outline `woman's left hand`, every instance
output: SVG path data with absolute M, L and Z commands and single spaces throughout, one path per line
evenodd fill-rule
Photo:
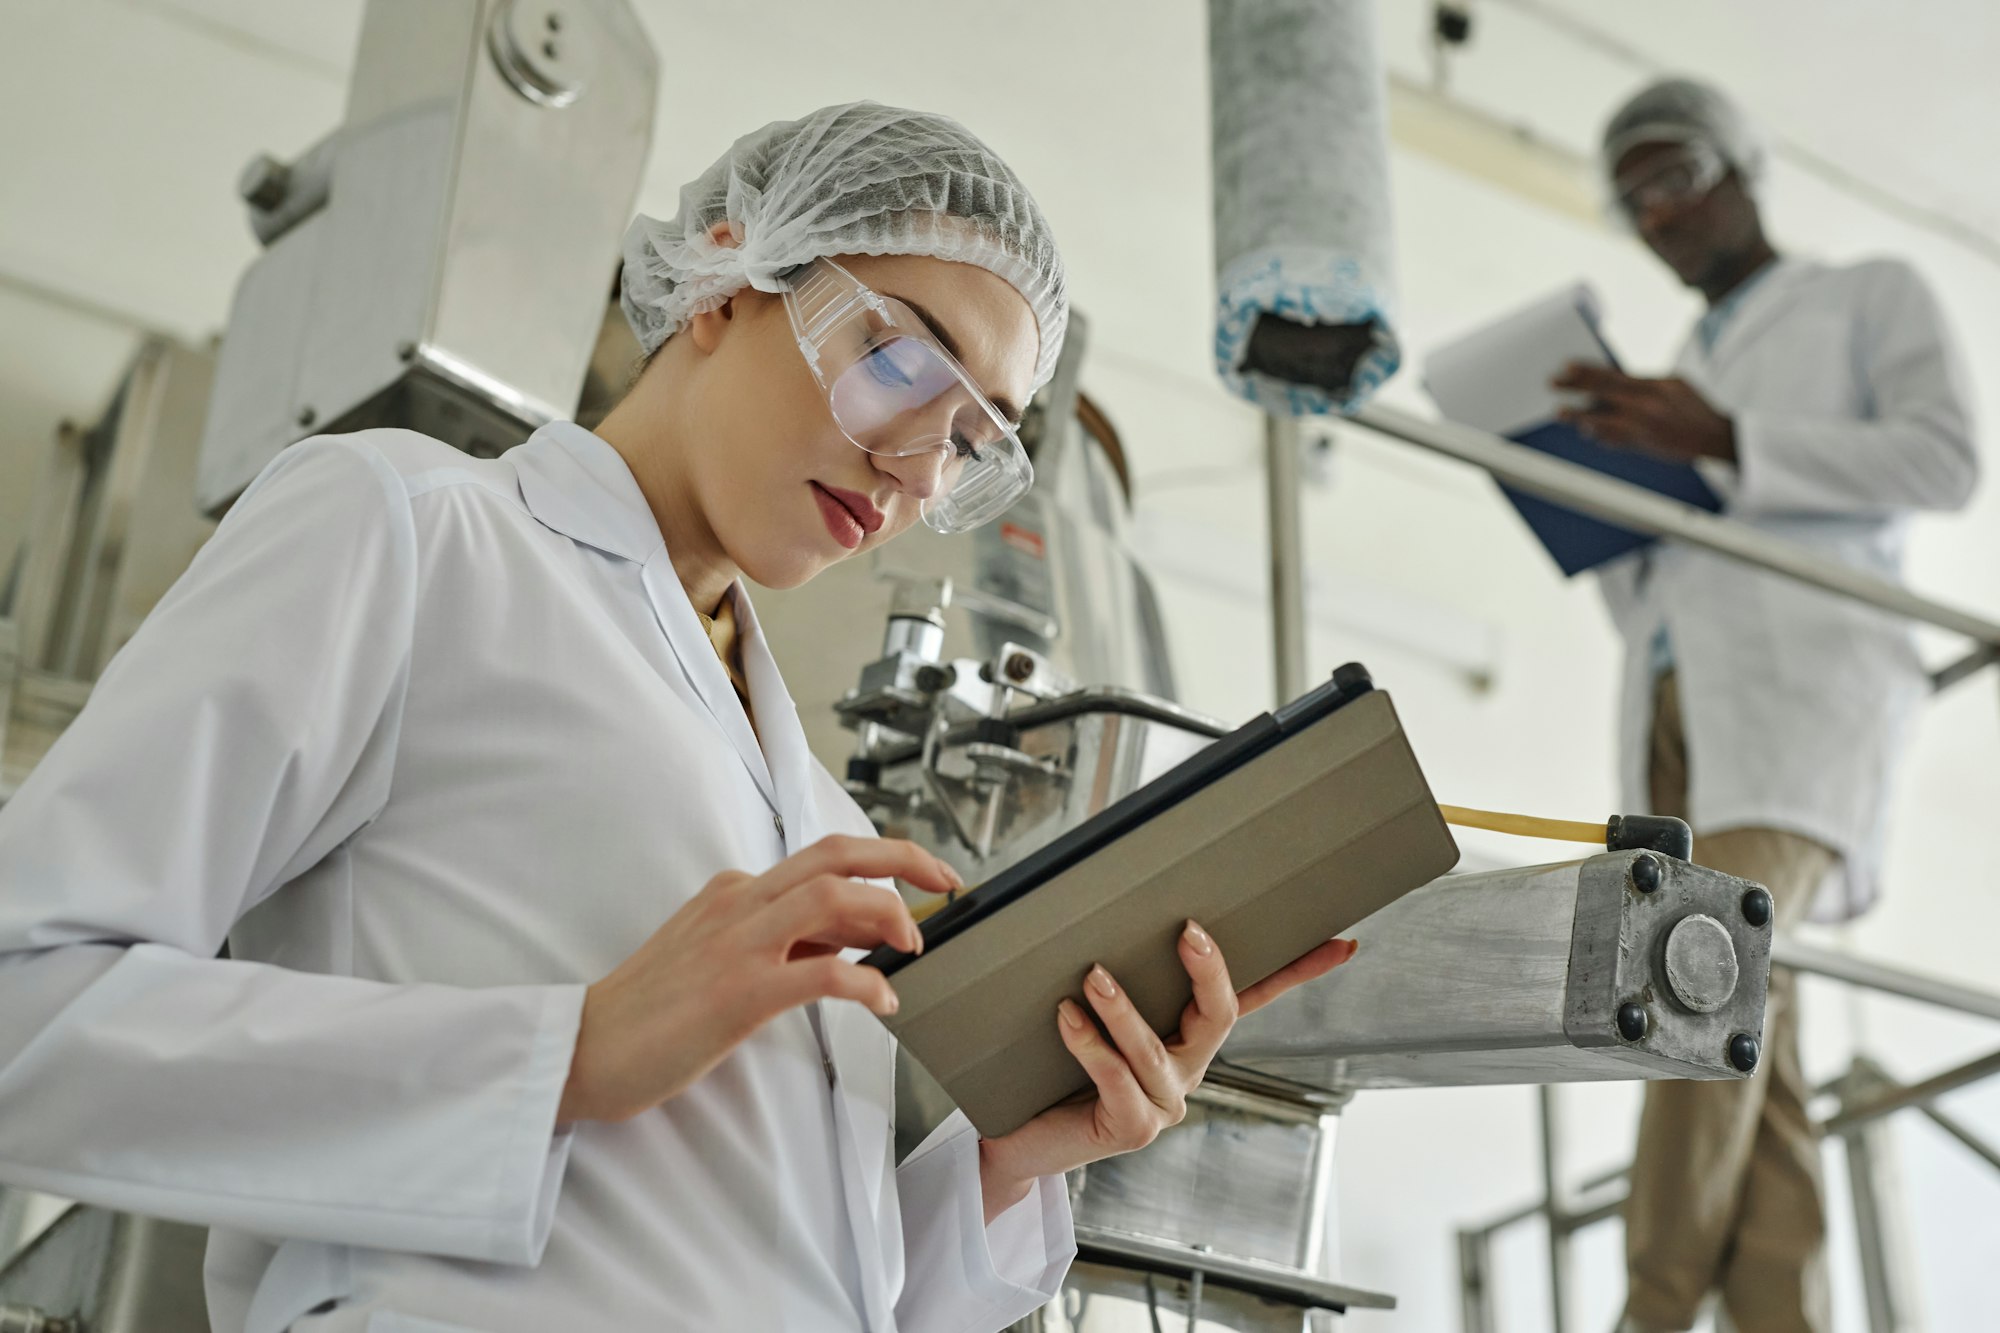
M 1191 920 L 1179 940 L 1179 955 L 1193 983 L 1193 998 L 1184 1011 L 1178 1035 L 1164 1042 L 1142 1018 L 1121 986 L 1101 966 L 1092 969 L 1083 990 L 1104 1028 L 1102 1033 L 1071 999 L 1062 1001 L 1056 1021 L 1063 1042 L 1091 1076 L 1096 1089 L 1049 1109 L 1009 1135 L 981 1142 L 981 1174 L 987 1222 L 1024 1197 L 1036 1179 L 1147 1146 L 1160 1132 L 1184 1119 L 1187 1094 L 1199 1084 L 1237 1019 L 1344 962 L 1356 951 L 1353 940 L 1336 939 L 1320 946 L 1240 994 L 1232 986 L 1226 964 L 1210 936 Z

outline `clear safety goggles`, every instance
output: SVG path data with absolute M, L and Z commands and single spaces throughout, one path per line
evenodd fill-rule
M 1718 185 L 1727 173 L 1727 165 L 1714 147 L 1697 139 L 1682 143 L 1636 179 L 1620 179 L 1614 183 L 1616 212 L 1629 224 L 1656 208 L 1674 210 L 1687 206 L 1705 196 Z
M 833 260 L 821 258 L 792 271 L 783 298 L 799 347 L 841 431 L 857 447 L 876 456 L 920 459 L 937 470 L 935 490 L 920 506 L 924 523 L 942 533 L 964 532 L 993 519 L 1029 489 L 1034 474 L 1018 434 L 964 369 L 907 305 L 874 292 Z

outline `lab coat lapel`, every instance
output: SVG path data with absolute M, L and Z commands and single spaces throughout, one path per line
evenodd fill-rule
M 574 423 L 555 421 L 506 456 L 514 467 L 523 499 L 540 522 L 563 535 L 640 566 L 641 581 L 654 616 L 688 684 L 734 748 L 766 800 L 782 815 L 770 772 L 746 715 L 673 567 L 654 516 L 624 460 L 609 443 Z
M 656 617 L 685 675 L 735 750 L 773 810 L 781 819 L 786 817 L 763 750 L 714 646 L 705 632 L 663 547 L 642 569 L 642 579 Z M 739 597 L 739 609 L 748 602 Z
M 1693 347 L 1705 370 L 1713 373 L 1737 356 L 1780 316 L 1799 299 L 1809 266 L 1797 261 L 1778 259 L 1776 268 L 1758 281 L 1725 325 L 1713 348 L 1703 354 L 1696 339 Z
M 797 712 L 748 597 L 740 582 L 732 585 L 742 669 L 750 694 L 757 733 L 772 781 L 775 806 L 786 827 L 786 852 L 795 852 L 819 833 L 807 805 L 810 799 L 812 756 Z

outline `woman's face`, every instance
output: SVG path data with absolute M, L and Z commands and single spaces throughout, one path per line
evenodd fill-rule
M 698 316 L 669 342 L 641 382 L 663 369 L 673 377 L 656 388 L 676 398 L 681 424 L 676 472 L 699 521 L 726 557 L 750 579 L 769 588 L 794 588 L 838 560 L 878 547 L 919 521 L 921 504 L 939 483 L 940 459 L 935 453 L 899 458 L 866 453 L 843 435 L 797 344 L 781 297 L 746 289 L 721 310 Z M 1039 348 L 1038 328 L 1030 307 L 1011 284 L 980 267 L 917 256 L 838 257 L 861 283 L 914 309 L 1008 419 L 1017 422 L 1031 385 Z

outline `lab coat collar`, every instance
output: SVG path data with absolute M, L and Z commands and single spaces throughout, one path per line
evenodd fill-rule
M 1705 366 L 1718 365 L 1735 355 L 1795 299 L 1804 285 L 1803 280 L 1816 270 L 1817 265 L 1779 255 L 1767 270 L 1755 279 L 1755 286 L 1746 293 L 1711 347 L 1703 352 L 1698 334 L 1690 338 L 1689 355 Z
M 609 443 L 575 423 L 560 421 L 541 426 L 528 440 L 505 456 L 514 466 L 524 501 L 539 522 L 559 533 L 642 566 L 665 546 L 658 524 L 626 462 Z
M 513 462 L 525 502 L 538 521 L 573 540 L 636 564 L 656 621 L 688 683 L 738 755 L 775 814 L 792 825 L 759 739 L 672 565 L 658 523 L 622 456 L 604 440 L 574 423 L 554 421 L 506 456 Z M 746 634 L 746 669 L 752 639 L 768 667 L 769 680 L 761 691 L 750 673 L 753 705 L 775 735 L 797 731 L 799 748 L 804 748 L 803 733 L 739 585 L 731 586 L 740 625 Z

